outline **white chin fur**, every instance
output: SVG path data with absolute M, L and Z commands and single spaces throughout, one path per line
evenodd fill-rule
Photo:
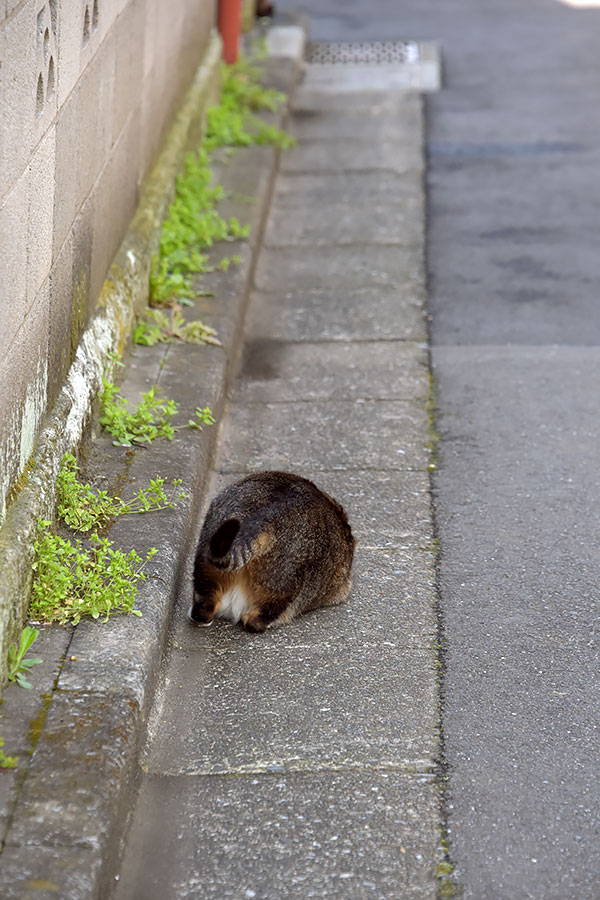
M 241 586 L 235 585 L 223 594 L 220 607 L 216 615 L 221 618 L 225 618 L 235 623 L 239 622 L 242 617 L 248 610 L 249 606 L 247 594 Z

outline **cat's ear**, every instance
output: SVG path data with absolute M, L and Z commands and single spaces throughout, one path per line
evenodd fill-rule
M 212 556 L 216 559 L 222 558 L 228 554 L 231 548 L 233 542 L 240 529 L 240 520 L 233 518 L 225 521 L 217 530 L 211 539 L 210 544 L 210 551 Z

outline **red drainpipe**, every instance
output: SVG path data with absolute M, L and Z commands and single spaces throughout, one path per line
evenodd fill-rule
M 218 27 L 223 43 L 223 57 L 225 62 L 229 64 L 236 62 L 238 57 L 239 47 L 239 41 L 241 26 L 241 0 L 219 0 L 218 17 Z

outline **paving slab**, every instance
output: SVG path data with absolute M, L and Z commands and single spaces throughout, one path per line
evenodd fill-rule
M 412 547 L 364 548 L 358 544 L 353 567 L 354 576 L 352 590 L 345 604 L 300 617 L 291 627 L 272 631 L 266 641 L 253 641 L 239 625 L 235 626 L 217 618 L 210 628 L 201 630 L 191 626 L 187 615 L 192 596 L 191 583 L 187 593 L 181 595 L 175 612 L 171 646 L 176 649 L 221 651 L 241 648 L 244 653 L 277 652 L 284 655 L 288 648 L 306 649 L 312 646 L 336 644 L 342 635 L 352 634 L 352 640 L 367 643 L 375 641 L 411 648 L 432 648 L 437 638 L 437 625 L 434 599 L 436 578 L 433 552 L 426 550 L 416 550 Z
M 431 548 L 431 501 L 428 471 L 402 471 L 392 470 L 388 471 L 370 471 L 356 472 L 351 470 L 313 473 L 307 470 L 301 473 L 318 482 L 323 489 L 342 502 L 352 525 L 354 534 L 360 546 L 365 549 L 403 549 Z
M 343 103 L 334 95 L 317 95 L 305 88 L 296 97 L 289 130 L 301 146 L 306 141 L 351 140 L 369 134 L 374 145 L 391 141 L 400 142 L 407 131 L 414 136 L 413 145 L 420 146 L 422 122 L 422 101 L 419 96 L 402 93 L 384 96 L 377 92 L 365 92 L 361 94 L 344 96 Z
M 100 843 L 107 839 L 109 817 L 100 813 L 99 809 L 114 804 L 120 788 L 122 745 L 136 740 L 135 719 L 139 711 L 133 701 L 88 690 L 84 692 L 57 691 L 54 696 L 6 841 L 6 846 L 33 845 L 55 846 L 68 845 L 97 849 Z M 44 759 L 57 752 L 58 747 L 63 764 L 62 768 L 49 771 Z M 103 791 L 99 792 L 94 767 L 89 764 L 95 762 L 104 766 Z M 62 723 L 67 715 L 73 724 L 67 733 Z
M 301 341 L 417 340 L 426 340 L 426 322 L 423 307 L 423 287 L 414 281 L 385 286 L 354 289 L 346 286 L 338 290 L 316 289 L 301 290 L 289 285 L 280 293 L 253 293 L 251 300 L 246 330 L 249 339 Z
M 55 684 L 57 669 L 68 650 L 73 630 L 70 626 L 52 628 L 44 627 L 40 629 L 40 634 L 28 656 L 40 657 L 44 661 L 32 668 L 31 680 L 35 683 L 35 690 L 25 690 L 12 683 L 4 690 L 0 712 L 0 738 L 4 741 L 3 752 L 8 756 L 17 757 L 17 767 L 12 769 L 6 768 L 2 769 L 0 780 L 0 842 L 3 842 L 12 818 L 16 792 L 23 778 L 23 772 L 34 749 L 48 708 L 48 702 Z
M 148 567 L 148 579 L 139 595 L 136 607 L 143 613 L 141 618 L 131 615 L 120 621 L 114 618 L 105 623 L 83 621 L 75 631 L 62 669 L 60 683 L 62 689 L 68 692 L 86 692 L 92 684 L 95 691 L 104 691 L 110 696 L 116 692 L 141 708 L 144 703 L 146 676 L 149 667 L 157 664 L 166 627 L 164 620 L 166 598 L 172 595 L 176 589 L 171 570 L 175 569 L 177 558 L 177 543 L 175 539 L 169 546 L 165 540 L 156 557 Z M 163 519 L 165 529 L 175 534 L 182 520 L 174 522 L 165 515 Z M 156 531 L 152 536 L 156 544 Z M 145 544 L 146 553 L 149 545 Z
M 399 90 L 433 92 L 440 89 L 440 70 L 437 46 L 429 42 L 419 43 L 418 61 L 391 62 L 379 61 L 376 65 L 371 61 L 352 61 L 341 66 L 337 62 L 316 61 L 310 66 L 308 82 L 317 90 L 324 94 L 330 93 L 342 100 L 345 95 L 367 90 L 380 91 L 386 90 L 394 92 Z M 344 74 L 340 76 L 340 68 Z
M 243 225 L 249 227 L 248 243 L 252 248 L 261 242 L 262 228 L 262 214 L 258 198 L 265 195 L 270 189 L 270 174 L 276 164 L 277 152 L 275 148 L 266 145 L 243 148 L 243 152 L 226 153 L 221 165 L 214 167 L 214 182 L 227 184 L 227 191 L 224 197 L 219 203 L 219 214 L 226 220 L 233 216 Z
M 311 291 L 320 289 L 342 291 L 368 287 L 393 287 L 400 285 L 422 291 L 424 280 L 424 253 L 422 247 L 411 247 L 372 245 L 366 243 L 348 247 L 338 247 L 334 255 L 329 248 L 316 246 L 309 249 L 300 247 L 264 248 L 259 259 L 255 275 L 254 285 L 259 291 L 276 292 L 304 290 Z
M 2 855 L 2 900 L 56 900 L 66 896 L 71 900 L 78 900 L 92 896 L 102 876 L 101 863 L 95 848 L 87 846 L 52 846 L 28 844 L 24 846 L 5 846 Z M 30 858 L 35 857 L 35 868 L 40 877 L 24 875 L 25 863 Z
M 399 142 L 397 138 L 388 136 L 374 144 L 370 136 L 362 138 L 357 134 L 352 139 L 332 137 L 325 139 L 312 139 L 306 138 L 283 157 L 281 171 L 287 174 L 317 172 L 321 174 L 330 173 L 371 171 L 384 170 L 400 174 L 422 170 L 422 150 L 411 143 Z
M 241 400 L 251 402 L 277 402 L 297 400 L 363 399 L 367 400 L 416 399 L 426 401 L 429 383 L 427 348 L 425 344 L 388 341 L 329 343 L 325 341 L 295 343 L 258 337 L 245 342 L 237 389 Z
M 294 113 L 289 129 L 299 142 L 282 160 L 281 168 L 284 173 L 308 171 L 330 172 L 387 170 L 397 172 L 423 169 L 423 154 L 420 139 L 423 126 L 422 98 L 417 93 L 372 91 L 348 94 L 341 105 L 338 98 L 313 90 L 306 81 L 298 90 L 294 102 Z M 403 140 L 407 130 L 412 133 L 413 140 Z
M 278 652 L 245 653 L 239 644 L 230 650 L 175 650 L 150 723 L 151 745 L 145 764 L 150 771 L 189 774 L 237 773 L 295 769 L 402 767 L 431 768 L 434 764 L 436 721 L 436 682 L 431 650 L 396 646 L 392 640 L 383 647 L 375 636 L 359 642 L 354 634 L 340 635 L 336 640 L 285 649 L 285 663 Z M 177 752 L 173 753 L 175 733 Z
M 311 469 L 316 472 L 324 470 L 367 469 L 402 470 L 427 468 L 426 456 L 429 439 L 429 429 L 426 411 L 423 406 L 409 401 L 321 401 L 312 403 L 288 402 L 261 404 L 249 403 L 230 409 L 223 425 L 222 471 L 243 473 L 265 469 Z
M 307 112 L 324 112 L 335 122 L 337 115 L 343 115 L 361 113 L 368 121 L 372 115 L 381 116 L 385 110 L 393 118 L 392 112 L 409 126 L 417 124 L 418 119 L 410 118 L 419 115 L 422 105 L 422 97 L 418 92 L 400 91 L 370 87 L 363 90 L 354 90 L 345 94 L 342 99 L 339 94 L 321 90 L 320 86 L 315 84 L 315 71 L 312 66 L 307 66 L 304 76 L 294 96 L 292 104 L 292 126 L 298 120 L 302 121 Z M 340 71 L 340 81 L 345 77 Z
M 278 179 L 275 201 L 266 229 L 265 245 L 269 247 L 359 244 L 365 243 L 374 244 L 423 245 L 423 198 L 421 182 L 422 173 L 418 170 L 401 174 L 385 171 L 364 171 L 357 173 L 298 174 L 283 176 Z M 298 203 L 298 194 L 302 195 L 302 204 Z
M 440 836 L 432 825 L 437 815 L 436 789 L 425 779 L 397 772 L 329 773 L 224 777 L 151 776 L 146 780 L 140 798 L 138 823 L 146 823 L 146 830 L 135 825 L 114 900 L 159 900 L 171 896 L 184 900 L 263 898 L 267 900 L 332 896 L 354 899 L 407 896 L 414 900 L 433 900 L 436 896 L 435 861 Z M 184 833 L 179 826 L 182 818 L 191 824 Z
M 104 693 L 55 691 L 10 826 L 2 856 L 2 897 L 17 900 L 64 897 L 80 900 L 96 895 L 106 896 L 108 889 L 103 861 L 116 852 L 113 815 L 123 819 L 127 813 L 128 796 L 123 784 L 135 780 L 134 756 L 139 734 L 139 710 L 134 702 L 123 697 Z M 102 784 L 99 790 L 98 774 L 102 771 Z
M 227 270 L 204 274 L 193 282 L 200 295 L 191 309 L 183 311 L 186 318 L 199 318 L 207 325 L 214 328 L 228 358 L 228 364 L 231 357 L 235 358 L 234 346 L 239 337 L 248 294 L 248 274 L 253 268 L 256 255 L 245 241 L 237 241 L 215 246 L 215 265 L 226 257 L 236 256 L 240 261 L 236 264 L 231 264 Z

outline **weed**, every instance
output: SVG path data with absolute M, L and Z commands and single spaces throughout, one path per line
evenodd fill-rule
M 153 346 L 160 342 L 168 342 L 178 340 L 194 343 L 220 345 L 220 341 L 216 337 L 216 331 L 199 320 L 186 322 L 178 304 L 173 304 L 167 314 L 157 309 L 147 309 L 142 320 L 135 327 L 133 331 L 133 343 L 149 346 Z
M 35 545 L 34 576 L 29 616 L 37 621 L 77 624 L 83 616 L 88 615 L 97 620 L 103 614 L 105 622 L 112 613 L 123 612 L 141 616 L 141 612 L 133 608 L 138 582 L 145 580 L 144 567 L 158 551 L 152 547 L 143 561 L 133 550 L 128 553 L 113 549 L 113 543 L 95 533 L 91 536 L 89 548 L 84 547 L 81 541 L 70 542 L 49 531 L 50 521 L 39 520 L 38 535 Z
M 433 538 L 420 548 L 426 552 L 430 553 L 437 562 L 441 554 L 441 544 L 439 538 Z
M 217 266 L 217 270 L 222 271 L 228 271 L 231 264 L 239 264 L 241 261 L 241 257 L 238 255 L 232 255 L 231 257 L 223 258 Z
M 123 368 L 125 364 L 122 361 L 121 355 L 116 351 L 109 351 L 106 355 L 104 371 L 107 375 L 112 367 L 119 367 Z
M 215 420 L 209 407 L 199 408 L 198 406 L 195 411 L 196 419 L 192 419 L 188 420 L 188 426 L 196 429 L 201 430 L 204 425 L 215 425 Z
M 159 259 L 158 255 L 153 255 L 151 264 L 149 288 L 150 302 L 154 307 L 168 306 L 175 302 L 181 305 L 192 305 L 196 293 L 191 286 L 187 276 L 178 272 L 169 272 L 169 258 Z
M 206 251 L 217 241 L 230 241 L 247 237 L 250 228 L 241 225 L 237 218 L 223 219 L 215 207 L 226 196 L 223 187 L 214 183 L 210 162 L 211 153 L 220 149 L 269 144 L 287 148 L 295 143 L 286 134 L 255 115 L 260 110 L 276 111 L 285 99 L 284 94 L 261 86 L 262 70 L 248 59 L 242 59 L 232 66 L 223 66 L 222 94 L 219 105 L 208 109 L 206 134 L 200 149 L 186 156 L 183 170 L 176 180 L 174 198 L 162 228 L 158 255 L 153 258 L 150 277 L 150 305 L 154 307 L 192 304 L 194 297 L 207 293 L 192 286 L 192 277 L 211 271 Z M 151 328 L 151 323 L 144 323 L 137 331 L 142 343 L 154 339 L 159 332 Z M 192 330 L 176 335 L 183 340 L 193 340 Z M 221 261 L 218 268 L 225 269 L 238 258 Z
M 294 141 L 282 131 L 273 127 L 254 114 L 260 110 L 274 112 L 280 108 L 286 96 L 273 89 L 266 89 L 260 84 L 263 73 L 262 69 L 250 60 L 241 57 L 235 64 L 223 67 L 221 100 L 219 105 L 211 108 L 207 112 L 207 131 L 203 147 L 210 151 L 223 147 L 245 147 L 253 145 L 271 144 L 286 149 L 294 145 Z
M 438 895 L 445 900 L 450 900 L 456 896 L 457 888 L 453 879 L 453 875 L 455 868 L 449 857 L 449 847 L 445 828 L 439 828 L 440 836 L 440 841 L 439 850 L 442 857 L 438 863 L 436 869 L 436 875 L 438 882 Z
M 437 876 L 440 877 L 446 875 L 450 875 L 454 870 L 454 866 L 450 862 L 446 861 L 438 862 L 437 869 Z
M 35 469 L 35 461 L 31 458 L 29 459 L 20 475 L 16 479 L 9 490 L 6 500 L 7 504 L 11 504 L 18 495 L 28 483 L 31 472 Z
M 196 419 L 188 421 L 187 425 L 175 426 L 171 424 L 171 420 L 176 414 L 179 408 L 177 403 L 161 396 L 158 388 L 154 387 L 142 395 L 141 403 L 131 411 L 116 385 L 103 378 L 103 390 L 100 395 L 101 409 L 100 423 L 115 439 L 112 444 L 129 447 L 133 444 L 149 444 L 157 438 L 162 437 L 171 440 L 179 429 L 190 426 L 197 428 L 215 423 L 209 407 L 196 409 Z
M 429 434 L 428 449 L 430 458 L 428 465 L 428 469 L 432 471 L 437 469 L 439 460 L 438 457 L 438 446 L 440 438 L 435 426 L 436 421 L 437 403 L 436 397 L 435 382 L 431 372 L 428 376 L 428 394 L 426 402 L 426 409 L 428 418 L 429 430 Z
M 21 634 L 19 648 L 15 643 L 9 648 L 7 660 L 8 670 L 7 676 L 9 681 L 15 681 L 20 686 L 27 689 L 33 688 L 25 676 L 32 666 L 39 664 L 44 661 L 40 658 L 25 658 L 26 654 L 39 635 L 39 630 L 26 625 Z
M 115 439 L 113 444 L 128 447 L 135 443 L 150 443 L 158 437 L 164 437 L 171 440 L 176 432 L 170 421 L 179 409 L 176 403 L 161 396 L 157 387 L 153 387 L 147 392 L 142 394 L 142 400 L 131 412 L 124 397 L 120 394 L 117 386 L 103 378 L 103 390 L 100 395 L 101 410 L 100 423 Z
M 4 740 L 0 738 L 0 768 L 16 768 L 18 761 L 18 756 L 7 756 L 4 752 L 2 748 L 4 745 Z
M 248 226 L 242 226 L 236 217 L 224 220 L 214 207 L 224 196 L 224 189 L 219 185 L 212 185 L 213 176 L 209 165 L 208 152 L 201 147 L 197 152 L 187 154 L 182 172 L 176 181 L 174 198 L 162 228 L 158 256 L 153 257 L 150 278 L 150 304 L 156 307 L 190 303 L 194 297 L 206 292 L 193 290 L 191 276 L 211 271 L 206 252 L 216 241 L 230 241 L 246 237 L 249 231 Z
M 120 515 L 137 514 L 169 508 L 175 508 L 176 491 L 181 484 L 181 479 L 174 480 L 172 493 L 169 498 L 164 490 L 165 480 L 157 476 L 147 488 L 142 488 L 129 500 L 111 496 L 105 491 L 95 491 L 90 484 L 84 484 L 78 480 L 77 474 L 79 470 L 75 457 L 66 453 L 58 478 L 58 515 L 72 529 L 84 532 L 103 527 L 108 521 Z M 178 492 L 176 498 L 184 498 L 185 494 Z

